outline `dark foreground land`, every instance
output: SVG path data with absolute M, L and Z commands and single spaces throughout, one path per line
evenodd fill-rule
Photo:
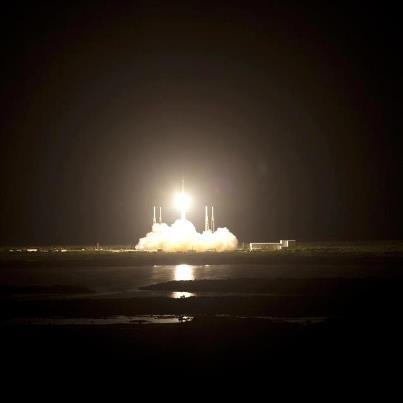
M 250 373 L 259 367 L 267 371 L 314 367 L 318 372 L 339 369 L 343 371 L 388 371 L 402 360 L 403 250 L 401 242 L 361 247 L 346 244 L 345 248 L 313 245 L 284 253 L 250 254 L 204 254 L 205 264 L 241 264 L 245 266 L 244 278 L 201 278 L 184 281 L 173 280 L 147 284 L 138 288 L 157 294 L 145 296 L 106 298 L 91 287 L 92 276 L 80 282 L 80 275 L 75 276 L 75 284 L 65 285 L 49 284 L 45 274 L 81 266 L 124 266 L 132 259 L 133 266 L 158 261 L 189 263 L 203 259 L 203 255 L 172 254 L 152 255 L 91 254 L 54 256 L 4 253 L 0 260 L 0 272 L 3 283 L 0 287 L 0 354 L 6 367 L 95 368 L 111 364 L 128 368 L 207 371 L 211 374 L 227 371 Z M 42 284 L 11 283 L 12 273 L 16 270 L 30 278 L 42 267 L 46 268 L 39 278 Z M 142 323 L 141 317 L 153 317 L 169 315 L 178 319 L 178 323 Z M 264 279 L 248 277 L 248 264 L 261 265 L 268 274 Z M 98 318 L 137 317 L 129 323 L 97 324 Z M 191 297 L 174 299 L 158 293 L 164 291 L 195 293 Z M 284 270 L 284 276 L 269 276 L 273 267 L 280 264 Z M 69 323 L 60 324 L 60 319 L 72 319 Z M 77 319 L 89 321 L 74 324 Z
M 352 370 L 388 371 L 400 364 L 402 356 L 401 351 L 402 333 L 391 318 L 351 318 L 333 319 L 326 322 L 306 324 L 278 322 L 267 320 L 201 316 L 189 323 L 164 325 L 48 326 L 33 326 L 11 327 L 2 331 L 2 362 L 10 368 L 23 366 L 25 370 L 46 367 L 60 370 L 104 367 L 106 371 L 111 365 L 131 367 L 132 372 L 150 368 L 155 369 L 196 371 L 209 369 L 209 375 L 230 370 L 247 374 L 262 368 L 265 372 L 297 369 L 306 371 L 312 367 L 320 371 L 342 370 L 344 374 Z

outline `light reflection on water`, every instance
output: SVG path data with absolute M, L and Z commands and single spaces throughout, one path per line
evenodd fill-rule
M 133 316 L 118 315 L 104 318 L 26 318 L 16 318 L 3 321 L 0 321 L 0 327 L 6 326 L 23 325 L 97 325 L 136 324 L 177 324 L 189 322 L 193 320 L 193 316 L 175 315 L 141 315 Z
M 56 295 L 48 293 L 41 293 L 29 295 L 25 293 L 18 293 L 8 298 L 40 299 L 57 298 L 92 298 L 96 297 L 109 298 L 143 296 L 154 296 L 159 293 L 155 291 L 149 292 L 138 289 L 141 287 L 164 282 L 178 280 L 192 280 L 207 279 L 212 280 L 250 278 L 303 278 L 362 277 L 368 275 L 368 265 L 349 265 L 275 264 L 266 265 L 260 264 L 190 265 L 186 264 L 174 265 L 118 266 L 106 266 L 102 265 L 92 266 L 74 266 L 62 265 L 56 269 L 52 266 L 28 268 L 3 267 L 0 271 L 0 286 L 9 285 L 25 287 L 30 286 L 44 286 L 65 285 L 69 286 L 76 285 L 88 288 L 94 292 L 90 294 L 70 294 L 66 292 Z M 371 275 L 378 275 L 378 269 L 373 268 Z M 161 291 L 160 295 L 167 295 Z
M 170 297 L 173 298 L 186 298 L 191 297 L 196 295 L 196 294 L 188 292 L 172 292 L 171 294 L 170 292 Z
M 194 266 L 186 264 L 179 264 L 181 265 L 176 265 L 174 271 L 173 276 L 175 281 L 190 281 L 195 279 L 194 270 Z M 169 295 L 173 298 L 187 298 L 195 295 L 194 293 L 184 292 L 173 292 Z
M 128 298 L 140 296 L 169 296 L 176 298 L 200 295 L 206 293 L 193 293 L 161 291 L 149 291 L 141 290 L 140 287 L 171 281 L 196 280 L 218 280 L 222 279 L 298 277 L 310 278 L 319 276 L 328 277 L 335 277 L 336 270 L 339 276 L 351 277 L 353 272 L 357 277 L 357 266 L 323 266 L 301 265 L 297 267 L 293 265 L 244 265 L 238 264 L 216 265 L 198 265 L 181 264 L 175 265 L 121 266 L 84 266 L 60 267 L 56 270 L 50 267 L 38 267 L 34 269 L 1 268 L 0 273 L 0 285 L 10 285 L 10 279 L 14 279 L 12 285 L 24 286 L 31 286 L 78 285 L 92 290 L 92 294 L 70 294 L 66 292 L 59 294 L 41 293 L 29 295 L 25 293 L 10 295 L 11 299 L 21 298 L 26 300 L 41 299 L 92 298 Z
M 194 266 L 193 266 L 186 264 L 179 264 L 181 265 L 176 265 L 174 271 L 174 280 L 177 281 L 186 281 L 193 280 L 195 279 L 194 272 Z

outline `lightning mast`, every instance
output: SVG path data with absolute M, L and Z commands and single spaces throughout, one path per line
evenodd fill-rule
M 208 208 L 209 207 L 205 206 L 205 231 L 208 231 L 209 229 L 209 223 L 208 212 Z
M 153 206 L 153 225 L 156 224 L 156 208 L 157 207 Z
M 212 206 L 211 209 L 211 231 L 214 232 L 215 230 L 214 212 L 214 206 Z
M 159 210 L 159 222 L 161 225 L 162 221 L 162 208 L 160 205 Z

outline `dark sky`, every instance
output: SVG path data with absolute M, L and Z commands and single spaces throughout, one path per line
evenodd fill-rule
M 150 228 L 152 204 L 163 204 L 168 221 L 175 217 L 171 198 L 184 173 L 188 191 L 195 198 L 190 219 L 202 226 L 204 203 L 216 205 L 216 224 L 228 226 L 242 241 L 264 241 L 286 238 L 305 240 L 402 239 L 402 111 L 401 16 L 391 3 L 365 4 L 348 2 L 287 5 L 283 2 L 155 2 L 43 2 L 21 3 L 17 1 L 1 8 L 1 76 L 0 165 L 2 181 L 0 203 L 0 244 L 56 244 L 133 243 Z

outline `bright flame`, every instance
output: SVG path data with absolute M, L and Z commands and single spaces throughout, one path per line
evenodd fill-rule
M 145 237 L 141 238 L 136 246 L 136 250 L 147 251 L 182 252 L 195 251 L 199 252 L 208 251 L 215 251 L 219 252 L 236 250 L 238 243 L 237 237 L 226 228 L 218 228 L 213 231 L 209 229 L 199 233 L 196 229 L 192 222 L 186 219 L 186 213 L 191 204 L 191 198 L 184 192 L 184 182 L 182 182 L 182 191 L 175 194 L 175 206 L 180 212 L 182 216 L 171 225 L 164 223 L 155 223 L 155 218 L 151 232 L 147 233 Z M 178 266 L 178 274 L 182 271 L 190 276 L 193 275 L 192 271 Z
M 178 193 L 176 193 L 175 198 L 175 204 L 176 208 L 180 211 L 181 215 L 181 219 L 185 219 L 187 210 L 189 209 L 191 203 L 191 199 L 190 198 L 186 193 L 182 192 Z

